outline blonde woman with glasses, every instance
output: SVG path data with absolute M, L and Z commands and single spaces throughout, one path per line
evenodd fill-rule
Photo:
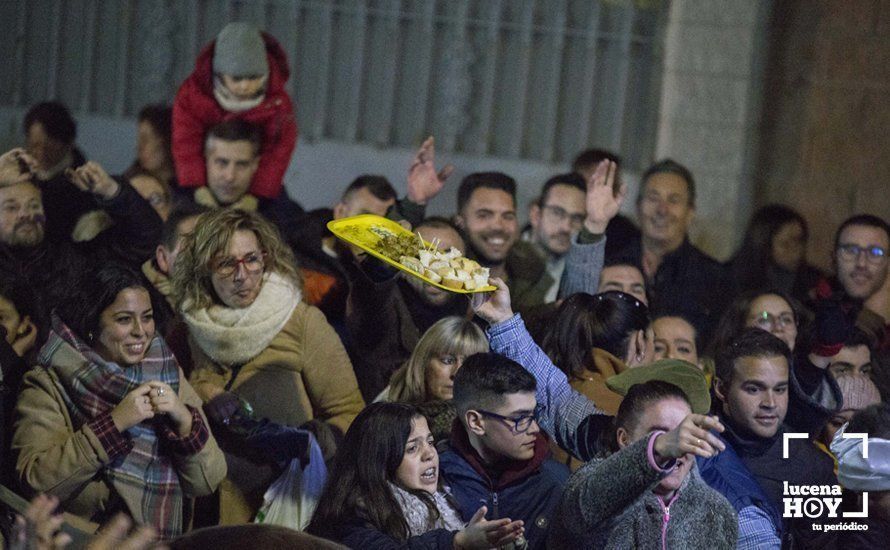
M 269 222 L 256 214 L 233 209 L 222 209 L 203 214 L 177 259 L 173 276 L 174 299 L 187 326 L 194 367 L 189 381 L 204 401 L 209 418 L 217 425 L 229 426 L 240 415 L 253 416 L 286 426 L 304 427 L 315 432 L 327 457 L 333 454 L 335 443 L 364 406 L 349 358 L 338 336 L 320 311 L 304 302 L 292 252 Z M 220 490 L 220 524 L 246 523 L 252 520 L 263 499 L 263 493 L 276 475 L 275 467 L 241 444 L 223 445 L 230 471 Z

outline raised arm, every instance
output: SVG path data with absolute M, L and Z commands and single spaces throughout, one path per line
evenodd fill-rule
M 4 187 L 26 182 L 31 180 L 33 174 L 38 168 L 38 164 L 35 159 L 26 153 L 24 149 L 20 148 L 15 148 L 0 155 L 0 187 Z
M 619 188 L 615 189 L 617 166 L 614 162 L 603 160 L 587 181 L 586 202 L 586 216 L 582 229 L 574 238 L 566 259 L 566 269 L 561 285 L 559 296 L 564 297 L 580 292 L 595 294 L 597 290 L 604 260 L 605 246 L 605 232 L 609 222 L 618 213 L 626 195 L 626 187 L 623 183 Z
M 537 420 L 542 428 L 554 438 L 559 446 L 583 461 L 591 458 L 584 449 L 590 448 L 589 439 L 598 436 L 596 432 L 607 423 L 584 421 L 592 415 L 605 418 L 604 413 L 589 399 L 571 388 L 566 375 L 555 366 L 549 358 L 532 339 L 519 315 L 512 312 L 509 290 L 502 280 L 495 278 L 490 282 L 499 288 L 496 292 L 485 298 L 475 294 L 473 306 L 479 316 L 491 325 L 487 331 L 492 351 L 504 355 L 520 364 L 534 376 L 537 382 L 536 397 L 538 403 L 545 408 Z
M 386 216 L 395 221 L 406 220 L 413 228 L 420 224 L 425 216 L 427 203 L 440 193 L 446 180 L 453 171 L 454 167 L 450 163 L 437 172 L 435 165 L 435 150 L 434 139 L 431 135 L 423 143 L 416 153 L 409 168 L 407 176 L 407 196 L 399 201 L 390 208 Z
M 160 240 L 162 225 L 161 220 L 150 204 L 137 193 L 124 178 L 110 177 L 99 164 L 91 161 L 76 169 L 69 170 L 68 174 L 73 184 L 83 191 L 91 193 L 95 196 L 99 205 L 115 222 L 114 227 L 104 231 L 95 239 L 82 246 L 95 248 L 108 247 L 121 259 L 129 263 L 141 263 L 153 255 L 154 250 Z

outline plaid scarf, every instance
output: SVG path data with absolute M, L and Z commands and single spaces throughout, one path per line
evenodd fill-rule
M 169 384 L 174 391 L 179 392 L 179 371 L 175 358 L 161 337 L 155 337 L 150 344 L 143 361 L 137 365 L 122 367 L 101 357 L 71 331 L 54 313 L 51 332 L 38 357 L 38 364 L 56 374 L 61 383 L 60 392 L 77 429 L 85 423 L 105 412 L 110 412 L 131 390 L 148 381 L 159 381 Z M 133 444 L 132 450 L 124 456 L 120 456 L 104 467 L 101 473 L 122 499 L 136 522 L 153 526 L 158 530 L 161 539 L 168 540 L 182 533 L 182 505 L 183 497 L 177 472 L 170 454 L 160 452 L 159 427 L 147 420 L 125 431 L 124 435 L 129 437 Z

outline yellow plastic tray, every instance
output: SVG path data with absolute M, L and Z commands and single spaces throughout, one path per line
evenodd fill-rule
M 450 292 L 462 294 L 469 294 L 495 291 L 496 287 L 490 285 L 474 290 L 454 289 L 433 281 L 426 277 L 387 257 L 375 250 L 381 238 L 370 229 L 374 226 L 381 227 L 397 234 L 415 235 L 396 222 L 386 218 L 371 214 L 363 214 L 328 222 L 327 227 L 336 237 L 360 248 L 378 259 L 431 285 Z M 431 246 L 428 242 L 424 241 L 424 245 Z

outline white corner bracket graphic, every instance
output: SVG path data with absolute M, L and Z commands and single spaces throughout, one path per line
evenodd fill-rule
M 861 450 L 863 459 L 868 459 L 868 433 L 845 433 L 841 434 L 843 438 L 858 438 L 862 440 Z M 858 518 L 868 518 L 868 492 L 862 492 L 862 510 L 859 512 L 845 512 L 843 517 Z
M 789 459 L 789 439 L 809 439 L 809 433 L 801 433 L 787 432 L 783 434 L 783 448 L 782 459 Z
M 845 433 L 841 434 L 843 438 L 858 438 L 862 440 L 862 456 L 865 460 L 869 458 L 868 449 L 868 433 Z

